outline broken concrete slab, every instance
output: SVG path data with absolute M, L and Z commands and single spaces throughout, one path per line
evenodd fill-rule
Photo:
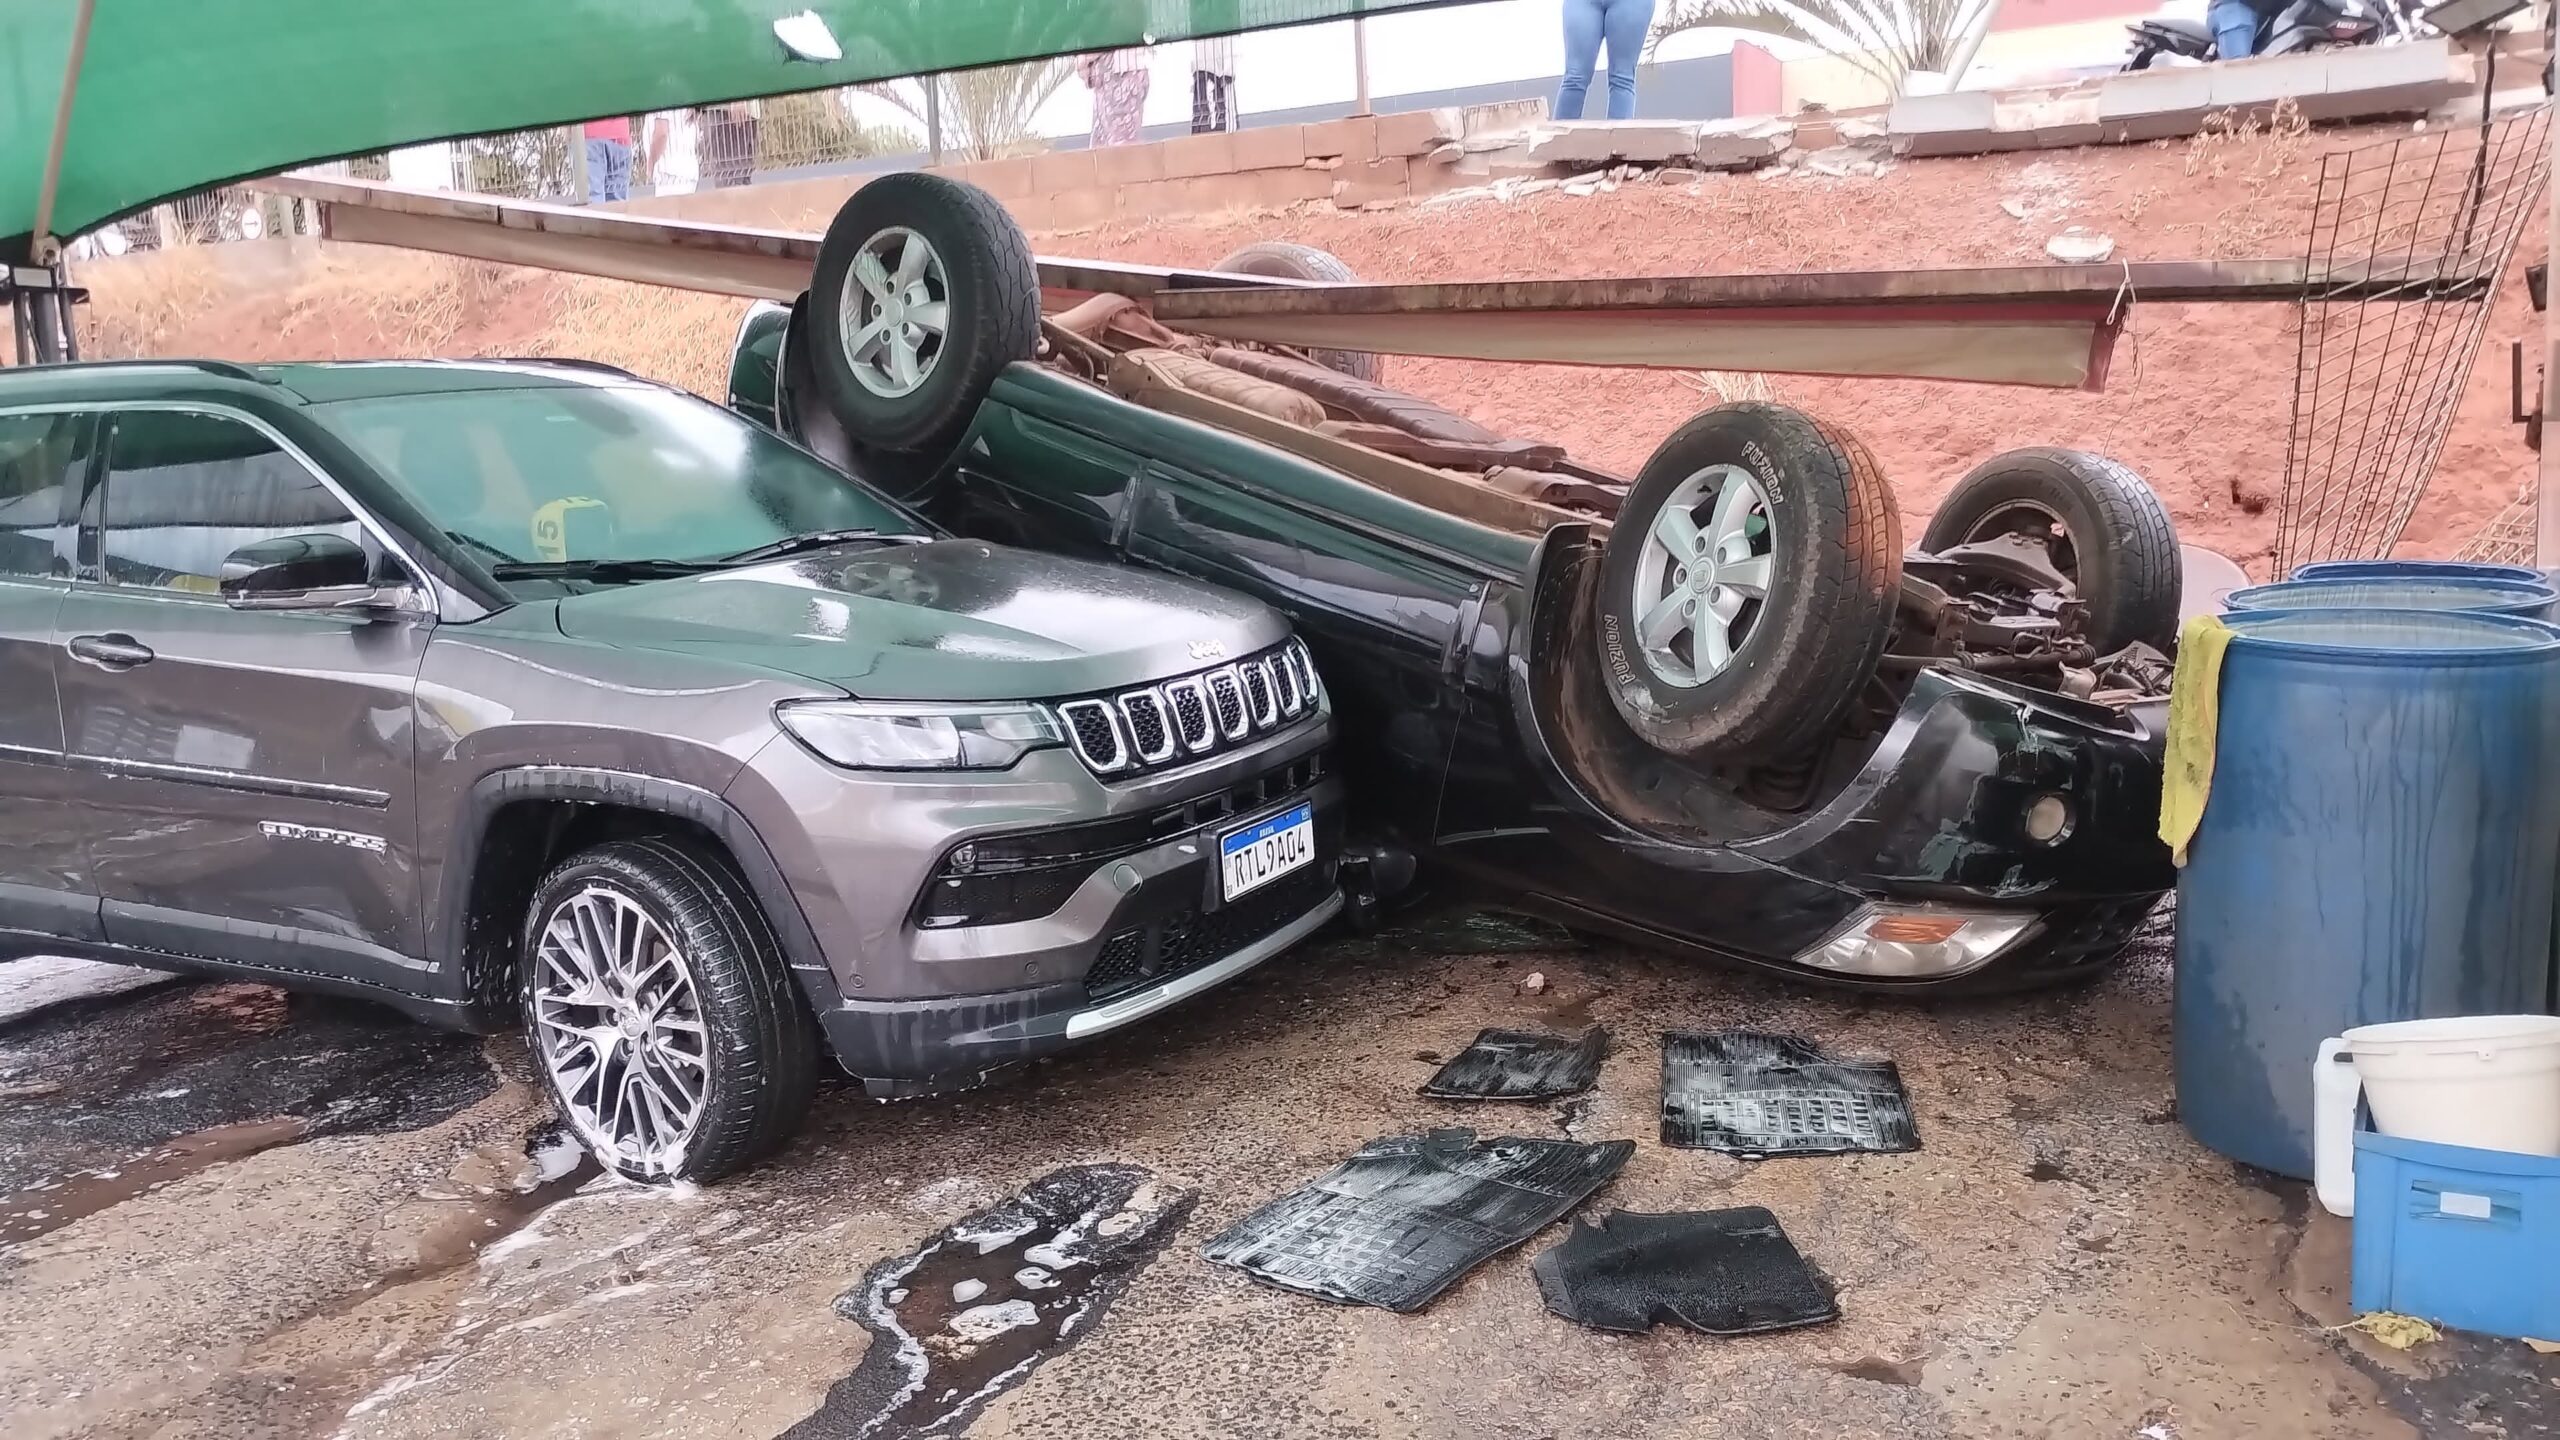
M 2282 55 L 2254 57 L 2237 62 L 2201 67 L 2210 87 L 2210 103 L 2218 107 L 2270 105 L 2282 100 L 2321 94 L 2330 89 L 2329 51 L 2313 51 Z
M 1733 170 L 1750 169 L 1769 164 L 1787 152 L 1795 144 L 1796 126 L 1783 120 L 1756 118 L 1707 122 L 1699 127 L 1694 156 L 1699 167 L 1712 170 Z
M 1696 155 L 1699 144 L 1699 126 L 1689 122 L 1616 121 L 1612 122 L 1554 122 L 1533 132 L 1527 155 L 1533 160 L 1587 165 L 1619 160 L 1656 164 Z
M 2097 90 L 2098 118 L 2104 121 L 2126 121 L 2157 114 L 2207 108 L 2212 101 L 2212 67 L 2197 66 L 2149 70 L 2115 76 Z
M 1458 115 L 1457 136 L 1463 139 L 1482 136 L 1516 135 L 1525 129 L 1544 125 L 1548 122 L 1549 102 L 1545 96 L 1486 102 L 1456 108 Z
M 1865 173 L 1874 173 L 1874 157 L 1860 146 L 1839 145 L 1813 152 L 1803 159 L 1802 168 L 1810 172 L 1836 178 Z
M 2114 242 L 2111 236 L 2091 233 L 2075 227 L 2047 239 L 2045 252 L 2052 258 L 2067 264 L 2090 264 L 2102 262 L 2110 258 L 2114 251 Z
M 1908 95 L 1895 100 L 1888 113 L 1888 130 L 1897 139 L 1989 132 L 1996 124 L 1997 97 L 1988 91 L 1962 91 L 1936 95 Z
M 2106 75 L 2071 87 L 1904 97 L 1888 113 L 1896 151 L 1915 156 L 1941 156 L 2146 140 L 2195 134 L 2210 115 L 2232 111 L 2259 112 L 2288 101 L 2309 121 L 2333 121 L 2418 113 L 2476 88 L 2474 59 L 2438 39 L 2392 45 L 2259 58 L 2233 63 Z

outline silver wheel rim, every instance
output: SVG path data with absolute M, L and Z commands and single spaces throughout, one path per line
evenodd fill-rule
M 591 884 L 557 903 L 543 923 L 537 954 L 538 978 L 531 1001 L 541 1057 L 572 1128 L 601 1155 L 625 1168 L 655 1175 L 677 1170 L 701 1117 L 708 1078 L 707 1035 L 689 962 L 635 898 L 607 884 Z
M 1764 614 L 1775 553 L 1766 497 L 1746 470 L 1734 465 L 1717 465 L 1693 473 L 1677 486 L 1645 535 L 1634 575 L 1631 612 L 1636 617 L 1637 647 L 1655 676 L 1667 684 L 1685 688 L 1701 685 L 1729 668 Z
M 929 379 L 943 351 L 949 323 L 949 285 L 943 263 L 930 243 L 918 233 L 902 226 L 877 231 L 859 248 L 839 300 L 845 354 L 855 380 L 874 395 L 892 399 L 913 393 Z

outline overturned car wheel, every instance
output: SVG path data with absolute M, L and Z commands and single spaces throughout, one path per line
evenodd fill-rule
M 908 452 L 938 452 L 956 444 L 1003 366 L 1032 356 L 1040 327 L 1039 284 L 1027 240 L 999 203 L 976 187 L 921 173 L 897 173 L 865 183 L 841 207 L 822 241 L 809 292 L 810 360 L 824 404 L 859 445 Z
M 1603 676 L 1614 707 L 1638 735 L 1665 753 L 1696 757 L 1747 757 L 1796 747 L 1832 726 L 1872 673 L 1888 638 L 1899 586 L 1901 542 L 1894 500 L 1863 445 L 1799 412 L 1768 404 L 1734 404 L 1701 412 L 1667 438 L 1642 468 L 1615 520 L 1602 564 L 1595 611 Z
M 1920 548 L 1941 553 L 1969 544 L 2010 544 L 2073 584 L 2086 608 L 2086 636 L 2097 654 L 2106 656 L 2138 640 L 2168 654 L 2175 646 L 2184 566 L 2174 526 L 2158 495 L 2133 471 L 2112 459 L 2073 449 L 2036 447 L 2006 452 L 1978 465 L 1955 486 L 1929 522 Z
M 1252 244 L 1227 255 L 1212 268 L 1218 272 L 1337 283 L 1354 282 L 1359 278 L 1348 264 L 1326 250 L 1280 240 Z M 1377 383 L 1383 368 L 1380 357 L 1372 353 L 1317 349 L 1304 352 L 1311 361 L 1360 380 Z

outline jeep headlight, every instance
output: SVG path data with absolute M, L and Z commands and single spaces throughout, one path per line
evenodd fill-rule
M 2032 933 L 2039 923 L 2033 912 L 1970 911 L 1938 906 L 1866 904 L 1824 940 L 1795 957 L 1800 965 L 1849 976 L 1900 979 L 1946 978 L 1976 970 Z
M 1031 750 L 1064 743 L 1058 723 L 1046 708 L 1029 704 L 974 705 L 927 702 L 806 701 L 777 706 L 776 719 L 789 734 L 821 758 L 844 768 L 867 770 L 1002 770 L 1012 766 Z

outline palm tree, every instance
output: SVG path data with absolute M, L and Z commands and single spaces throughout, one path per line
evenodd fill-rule
M 1058 90 L 1072 70 L 1071 60 L 1052 59 L 949 72 L 929 79 L 939 87 L 940 119 L 946 141 L 966 161 L 995 159 L 1020 150 L 1036 138 L 1031 123 L 1037 111 Z M 928 120 L 922 82 L 904 79 L 862 87 L 922 122 Z
M 1718 28 L 1750 31 L 1806 43 L 1857 68 L 1899 95 L 1905 76 L 1914 71 L 1948 72 L 1973 31 L 1984 22 L 1997 0 L 1674 0 L 1653 27 L 1647 48 L 1657 47 L 1668 36 L 1688 30 Z

